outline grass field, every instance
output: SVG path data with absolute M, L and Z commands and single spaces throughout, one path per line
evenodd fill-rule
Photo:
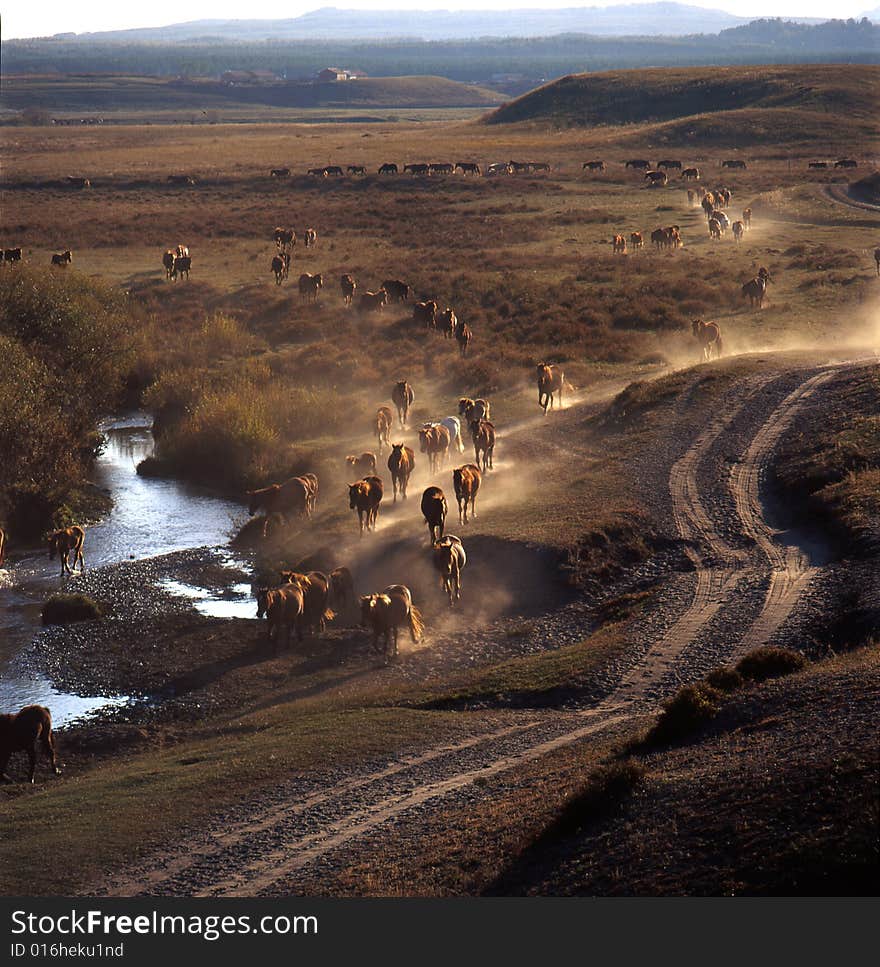
M 193 479 L 232 494 L 309 469 L 319 472 L 323 489 L 317 526 L 284 530 L 258 564 L 271 574 L 280 562 L 320 561 L 357 536 L 346 498 L 344 455 L 375 448 L 370 422 L 396 379 L 408 378 L 417 390 L 412 424 L 454 412 L 460 395 L 490 396 L 501 436 L 499 479 L 469 537 L 484 555 L 480 580 L 506 568 L 524 588 L 536 574 L 532 598 L 488 583 L 487 623 L 504 612 L 513 639 L 536 618 L 538 599 L 566 603 L 574 589 L 607 584 L 657 550 L 662 523 L 636 494 L 649 489 L 631 468 L 663 436 L 689 433 L 688 410 L 671 412 L 687 387 L 690 405 L 713 409 L 742 377 L 771 368 L 771 351 L 872 349 L 880 344 L 880 283 L 874 265 L 879 213 L 847 202 L 847 183 L 869 175 L 878 144 L 864 99 L 877 71 L 855 67 L 840 80 L 830 67 L 807 96 L 793 97 L 781 71 L 748 97 L 723 101 L 714 87 L 693 112 L 692 92 L 683 88 L 675 110 L 611 124 L 604 108 L 583 128 L 560 123 L 562 107 L 500 125 L 455 117 L 337 124 L 161 124 L 6 128 L 0 147 L 3 248 L 21 246 L 29 280 L 50 272 L 99 279 L 123 293 L 136 329 L 125 400 L 155 409 L 161 472 Z M 277 770 L 303 772 L 391 753 L 477 728 L 520 705 L 538 706 L 589 691 L 609 664 L 632 647 L 627 623 L 653 602 L 650 589 L 606 602 L 590 634 L 545 652 L 432 667 L 417 681 L 348 672 L 308 654 L 231 671 L 211 688 L 229 690 L 230 706 L 187 729 L 177 724 L 150 729 L 117 758 L 72 752 L 71 781 L 7 794 L 2 806 L 3 892 L 68 890 L 166 840 L 215 809 L 273 783 Z M 574 750 L 506 793 L 461 835 L 462 849 L 496 822 L 501 809 L 523 810 L 523 821 L 494 836 L 471 875 L 433 838 L 417 887 L 422 892 L 470 891 L 505 882 L 501 856 L 526 850 L 584 778 Z M 453 307 L 475 334 L 466 358 L 448 340 L 413 326 L 409 304 L 366 315 L 344 306 L 337 279 L 350 272 L 365 292 L 394 277 L 411 284 L 415 297 Z M 709 240 L 703 210 L 692 206 L 674 171 L 666 188 L 652 189 L 622 162 L 641 156 L 699 166 L 703 185 L 732 188 L 731 221 L 751 207 L 753 228 L 742 239 Z M 833 453 L 796 449 L 791 473 L 815 472 L 825 495 L 841 493 L 858 470 L 862 489 L 877 475 L 874 411 L 853 423 L 841 421 Z M 154 657 L 205 664 L 227 658 L 242 643 L 239 627 L 219 623 L 184 634 L 173 628 L 155 640 Z M 489 178 L 377 176 L 384 162 L 503 161 L 547 161 L 551 172 Z M 572 446 L 563 449 L 541 432 L 545 421 L 535 404 L 534 366 L 543 361 L 564 365 L 570 396 L 588 409 L 563 413 Z M 719 324 L 730 359 L 706 369 L 702 382 L 680 372 L 701 359 L 690 326 L 697 317 Z M 270 268 L 275 226 L 317 230 L 317 245 L 294 247 L 290 279 L 276 287 Z M 394 564 L 419 588 L 429 581 L 403 541 L 385 543 L 363 567 L 371 576 Z M 648 789 L 675 780 L 671 803 L 700 780 L 671 759 L 648 761 Z M 161 254 L 182 242 L 193 258 L 190 280 L 165 281 Z M 773 276 L 763 309 L 751 309 L 739 290 L 763 265 Z M 544 857 L 536 874 L 516 874 L 522 890 L 559 885 L 560 871 Z M 308 167 L 366 164 L 366 178 L 310 179 Z M 684 245 L 675 251 L 652 250 L 651 230 L 678 224 Z M 325 284 L 316 305 L 299 298 L 299 273 L 321 273 Z M 390 869 L 370 887 L 375 892 L 403 890 L 408 869 Z M 641 231 L 645 249 L 612 255 L 611 237 Z M 808 170 L 809 160 L 858 158 L 857 171 Z M 579 865 L 567 882 L 620 892 Z M 57 859 L 25 882 L 27 862 L 39 848 Z M 713 746 L 710 767 L 720 802 L 726 794 Z M 194 186 L 171 187 L 166 177 L 186 171 L 197 180 Z M 70 248 L 73 265 L 52 269 L 51 254 Z M 106 832 L 99 844 L 89 837 L 95 807 Z M 397 527 L 404 511 L 383 507 L 383 526 Z M 839 455 L 845 447 L 869 455 L 856 467 Z M 872 502 L 851 526 L 876 526 Z M 544 805 L 530 813 L 522 804 L 553 788 Z M 614 748 L 599 744 L 588 756 L 599 766 Z M 588 175 L 581 164 L 600 157 L 608 170 Z M 721 169 L 729 156 L 747 160 L 746 171 Z M 701 890 L 731 889 L 736 871 Z M 69 189 L 66 176 L 87 177 L 91 188 Z M 825 696 L 820 669 L 803 678 Z M 598 406 L 634 382 L 601 417 Z M 276 167 L 291 167 L 291 178 L 269 178 Z M 829 125 L 827 107 L 847 108 Z M 799 720 L 797 746 L 811 724 Z

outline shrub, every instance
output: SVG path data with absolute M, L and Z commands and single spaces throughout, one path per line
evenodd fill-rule
M 744 683 L 743 676 L 734 668 L 724 666 L 715 669 L 706 676 L 705 680 L 708 685 L 717 690 L 723 692 L 732 692 L 742 687 Z
M 666 704 L 657 722 L 645 738 L 645 745 L 666 744 L 688 737 L 716 715 L 723 698 L 722 693 L 707 683 L 698 683 L 683 687 Z
M 736 666 L 736 671 L 745 679 L 756 682 L 760 682 L 772 678 L 784 676 L 800 670 L 807 665 L 807 661 L 801 654 L 786 649 L 770 647 L 763 647 L 754 650 L 746 655 Z
M 82 594 L 56 594 L 49 598 L 44 604 L 41 615 L 43 624 L 63 624 L 80 621 L 93 620 L 103 617 L 102 608 L 94 599 Z

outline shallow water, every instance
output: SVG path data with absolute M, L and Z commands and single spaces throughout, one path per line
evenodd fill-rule
M 148 413 L 139 412 L 105 421 L 100 427 L 108 442 L 94 469 L 93 482 L 111 493 L 115 504 L 105 520 L 87 528 L 84 548 L 85 564 L 88 569 L 129 560 L 139 560 L 193 547 L 224 545 L 247 514 L 241 505 L 209 495 L 197 488 L 173 481 L 138 477 L 135 466 L 154 451 Z M 0 711 L 14 710 L 33 702 L 50 705 L 54 722 L 60 725 L 107 707 L 126 704 L 127 696 L 81 696 L 56 690 L 48 679 L 22 669 L 16 659 L 29 646 L 40 627 L 40 609 L 44 600 L 55 591 L 76 591 L 76 578 L 61 578 L 59 560 L 50 561 L 43 548 L 9 553 L 5 568 L 0 568 Z M 202 613 L 252 617 L 256 610 L 247 585 L 241 585 L 228 598 L 197 592 L 205 600 L 193 602 L 198 609 L 217 607 Z M 235 567 L 241 563 L 230 560 L 221 562 Z

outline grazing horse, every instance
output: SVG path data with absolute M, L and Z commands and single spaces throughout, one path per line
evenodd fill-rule
M 695 167 L 691 167 L 683 170 L 681 176 L 682 180 L 700 180 L 701 174 L 699 168 Z
M 56 253 L 51 256 L 51 264 L 60 266 L 70 264 L 72 263 L 72 253 L 69 249 L 61 253 Z
M 348 165 L 346 169 L 349 174 L 365 176 L 367 173 L 366 167 L 363 165 Z
M 749 281 L 742 286 L 742 293 L 744 297 L 748 297 L 752 309 L 756 304 L 759 309 L 763 307 L 763 300 L 765 295 L 767 282 L 764 277 L 758 276 Z
M 431 301 L 418 302 L 413 305 L 413 322 L 419 324 L 424 324 L 426 328 L 432 329 L 436 327 L 436 316 L 438 309 L 436 301 L 430 300 Z
M 411 287 L 407 284 L 398 279 L 388 279 L 383 282 L 381 287 L 386 291 L 389 302 L 397 303 L 406 302 L 411 292 Z
M 432 545 L 443 536 L 448 507 L 446 499 L 442 489 L 436 486 L 429 486 L 423 493 L 421 500 L 421 510 L 429 530 L 429 540 Z
M 472 437 L 474 444 L 476 465 L 484 472 L 493 469 L 493 457 L 495 441 L 495 427 L 489 420 L 473 420 L 470 425 Z M 483 454 L 482 463 L 480 457 L 481 452 Z
M 399 419 L 401 427 L 405 426 L 408 416 L 409 409 L 414 401 L 414 392 L 409 383 L 405 380 L 400 380 L 395 383 L 392 392 L 392 400 L 397 407 Z
M 361 475 L 361 479 L 368 475 L 376 475 L 377 465 L 376 455 L 370 451 L 364 451 L 360 456 L 350 455 L 346 456 L 346 463 Z
M 361 294 L 359 301 L 359 312 L 363 314 L 380 311 L 387 302 L 387 294 L 384 288 L 381 288 L 375 292 L 367 291 Z
M 464 525 L 468 524 L 468 507 L 472 518 L 476 518 L 475 504 L 482 480 L 482 474 L 479 468 L 473 464 L 468 464 L 453 470 L 453 481 L 459 513 L 460 523 Z
M 375 432 L 377 437 L 379 454 L 381 457 L 383 450 L 383 444 L 390 448 L 390 431 L 393 424 L 393 414 L 391 408 L 386 405 L 378 407 L 375 419 Z
M 290 173 L 290 168 L 278 168 L 270 170 L 270 177 L 289 177 L 291 172 Z
M 595 160 L 583 163 L 582 170 L 599 171 L 605 171 L 606 167 L 605 162 L 601 160 Z
M 558 401 L 561 408 L 563 401 L 564 372 L 557 366 L 542 363 L 537 366 L 538 402 L 546 414 L 548 407 L 552 410 L 554 403 L 554 397 L 558 392 Z
M 162 261 L 166 274 L 166 279 L 171 280 L 172 278 L 175 260 L 175 252 L 172 250 L 168 250 L 163 254 Z
M 487 400 L 480 398 L 475 400 L 468 398 L 459 398 L 458 411 L 460 416 L 464 417 L 468 425 L 474 420 L 485 419 L 490 419 L 490 405 Z
M 58 553 L 61 563 L 61 575 L 72 574 L 79 561 L 81 573 L 84 572 L 84 559 L 83 555 L 84 529 L 76 524 L 69 527 L 57 530 L 48 536 L 48 551 L 50 560 Z M 71 551 L 74 551 L 73 570 L 69 564 L 69 556 Z
M 461 540 L 458 536 L 448 534 L 432 544 L 432 561 L 441 578 L 441 585 L 449 599 L 449 607 L 454 607 L 455 603 L 461 599 L 461 571 L 467 562 L 466 554 Z
M 472 162 L 460 162 L 456 162 L 455 169 L 460 169 L 464 175 L 473 174 L 477 176 L 482 176 L 482 171 L 480 165 Z
M 360 598 L 361 608 L 361 623 L 366 627 L 371 627 L 373 631 L 372 649 L 377 653 L 380 634 L 384 636 L 384 658 L 385 662 L 398 654 L 398 631 L 401 626 L 408 626 L 412 643 L 416 643 L 421 639 L 424 629 L 424 625 L 420 612 L 412 605 L 412 596 L 410 591 L 405 585 L 392 585 L 385 588 L 382 593 L 365 595 Z
M 745 170 L 747 166 L 745 161 L 737 159 L 731 160 L 723 160 L 721 166 L 722 168 L 739 169 Z
M 643 159 L 632 159 L 625 162 L 625 168 L 633 168 L 646 170 L 650 168 L 650 161 Z
M 466 356 L 469 345 L 472 339 L 472 331 L 468 325 L 462 321 L 456 323 L 454 331 L 454 337 L 459 346 L 460 356 Z
M 357 287 L 356 282 L 350 274 L 341 275 L 340 282 L 340 286 L 345 305 L 351 305 L 353 301 L 353 297 Z
M 723 350 L 723 345 L 720 328 L 715 322 L 706 323 L 700 318 L 692 321 L 692 332 L 700 343 L 702 351 L 702 360 L 707 361 L 712 358 L 713 352 L 716 358 L 720 358 Z
M 379 507 L 384 494 L 384 488 L 381 478 L 371 475 L 349 486 L 350 509 L 358 511 L 360 534 L 362 538 L 365 529 L 369 531 L 375 531 Z
M 649 187 L 661 186 L 666 186 L 668 182 L 668 174 L 664 171 L 652 171 L 650 170 L 645 173 L 645 179 L 650 181 Z
M 26 751 L 29 758 L 29 783 L 34 784 L 38 752 L 38 745 L 49 760 L 54 773 L 58 775 L 61 771 L 56 762 L 50 711 L 47 707 L 39 705 L 29 705 L 24 707 L 16 714 L 0 714 L 0 779 L 10 782 L 6 770 L 10 757 L 15 751 Z
M 399 173 L 399 169 L 397 163 L 385 163 L 380 166 L 378 170 L 378 174 L 395 174 L 395 175 Z
M 438 472 L 445 462 L 450 443 L 450 434 L 448 428 L 440 424 L 423 426 L 419 431 L 420 452 L 428 454 L 430 470 L 432 474 Z
M 260 587 L 257 592 L 257 618 L 267 617 L 267 641 L 277 649 L 282 629 L 285 629 L 286 644 L 289 648 L 292 629 L 296 629 L 297 639 L 302 641 L 302 620 L 305 606 L 303 589 L 297 584 L 288 583 L 274 589 Z
M 313 274 L 303 273 L 299 278 L 298 285 L 301 298 L 306 297 L 309 301 L 316 302 L 319 292 L 324 284 L 320 273 Z
M 346 609 L 353 605 L 355 598 L 353 577 L 349 569 L 343 565 L 331 570 L 329 577 L 330 585 L 330 602 L 338 609 Z
M 438 321 L 437 328 L 441 331 L 445 338 L 453 338 L 455 331 L 458 324 L 458 320 L 454 311 L 451 307 L 447 307 L 439 316 Z
M 403 500 L 407 497 L 406 491 L 409 478 L 415 467 L 414 451 L 402 443 L 394 443 L 387 462 L 387 465 L 392 477 L 393 493 L 393 502 L 396 504 L 398 489 Z
M 262 536 L 267 538 L 270 518 L 277 515 L 283 519 L 288 513 L 294 513 L 301 517 L 308 517 L 312 501 L 312 485 L 306 478 L 297 476 L 290 478 L 282 484 L 273 484 L 264 488 L 245 492 L 249 502 L 249 515 L 254 516 L 260 509 L 264 510 L 265 514 Z

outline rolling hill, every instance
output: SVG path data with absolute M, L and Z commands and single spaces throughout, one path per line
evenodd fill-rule
M 489 124 L 544 122 L 566 126 L 591 126 L 674 121 L 706 114 L 715 119 L 727 112 L 779 111 L 790 119 L 792 111 L 825 117 L 825 124 L 843 122 L 876 126 L 876 93 L 880 84 L 880 67 L 869 65 L 821 65 L 628 70 L 570 75 L 528 93 L 499 108 L 484 120 Z

